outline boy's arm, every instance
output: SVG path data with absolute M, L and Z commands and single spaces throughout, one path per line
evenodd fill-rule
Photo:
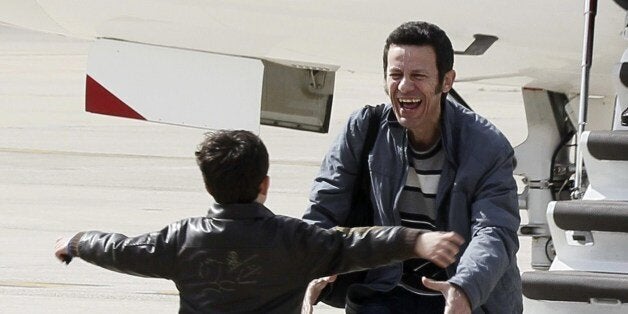
M 349 237 L 361 237 L 370 232 L 386 234 L 382 232 L 389 228 L 399 229 L 400 237 L 405 243 L 404 245 L 411 249 L 411 255 L 404 258 L 398 258 L 398 260 L 402 260 L 410 258 L 420 258 L 428 260 L 440 267 L 445 268 L 456 261 L 456 256 L 459 251 L 459 246 L 464 243 L 464 239 L 454 232 L 441 232 L 437 231 L 433 232 L 417 229 L 398 227 L 375 226 L 373 227 L 360 227 L 356 228 L 340 227 L 332 228 L 345 234 Z M 381 237 L 376 234 L 373 238 Z M 400 240 L 387 240 L 391 242 Z M 393 236 L 388 236 L 392 239 Z
M 358 270 L 357 268 L 370 268 L 384 265 L 391 262 L 417 257 L 429 260 L 443 268 L 455 262 L 460 247 L 464 242 L 464 238 L 453 232 L 427 232 L 420 230 L 401 227 L 375 227 L 347 228 L 337 227 L 331 230 L 326 230 L 321 233 L 333 233 L 336 237 L 340 235 L 343 241 L 341 247 L 329 251 L 325 254 L 320 254 L 316 257 L 312 257 L 313 265 L 322 266 L 316 270 L 320 276 Z M 337 277 L 331 276 L 313 280 L 308 287 L 304 301 L 304 305 L 310 306 L 316 303 L 321 292 L 329 282 L 333 282 Z M 315 231 L 321 232 L 314 226 L 310 226 Z M 316 237 L 325 238 L 324 234 Z
M 444 267 L 454 262 L 460 246 L 464 241 L 461 237 L 453 232 L 425 232 L 421 230 L 399 227 L 371 227 L 322 229 L 312 225 L 304 227 L 310 231 L 298 233 L 303 236 L 297 245 L 302 248 L 303 258 L 310 261 L 314 267 L 312 275 L 316 277 L 353 271 L 376 267 L 411 258 L 420 257 L 432 261 L 438 265 Z
M 181 227 L 181 223 L 174 223 L 158 232 L 149 233 L 134 237 L 128 237 L 122 234 L 114 233 L 105 233 L 97 231 L 80 232 L 68 240 L 61 239 L 57 241 L 55 252 L 57 258 L 67 263 L 74 257 L 79 257 L 86 261 L 110 270 L 139 276 L 169 278 L 173 275 L 176 254 L 177 236 Z

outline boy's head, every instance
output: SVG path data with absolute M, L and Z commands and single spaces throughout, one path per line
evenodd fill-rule
M 219 130 L 208 134 L 196 153 L 197 162 L 202 173 L 207 191 L 212 195 L 216 202 L 223 204 L 240 203 L 249 203 L 255 201 L 260 191 L 260 186 L 267 176 L 269 165 L 269 159 L 267 150 L 261 139 L 249 131 L 239 130 Z

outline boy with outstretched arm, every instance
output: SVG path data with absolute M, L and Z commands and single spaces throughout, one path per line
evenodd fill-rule
M 268 153 L 260 138 L 247 131 L 221 131 L 211 132 L 200 145 L 196 155 L 206 188 L 216 202 L 210 208 L 207 216 L 184 219 L 171 224 L 159 231 L 131 237 L 120 234 L 94 231 L 81 232 L 68 239 L 58 239 L 55 249 L 56 258 L 69 263 L 73 256 L 114 271 L 140 276 L 165 278 L 173 281 L 180 293 L 180 313 L 222 313 L 226 312 L 271 313 L 299 313 L 308 283 L 313 279 L 328 275 L 374 267 L 414 257 L 426 258 L 443 267 L 453 263 L 463 239 L 455 233 L 428 232 L 400 227 L 376 227 L 328 230 L 313 226 L 294 218 L 276 215 L 263 205 L 269 190 Z

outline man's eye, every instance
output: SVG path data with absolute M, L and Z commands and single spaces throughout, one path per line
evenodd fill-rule
M 398 73 L 391 73 L 390 72 L 389 77 L 393 79 L 398 79 L 402 77 L 402 75 Z

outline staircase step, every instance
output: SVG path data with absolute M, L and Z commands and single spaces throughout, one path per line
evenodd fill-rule
M 591 131 L 588 138 L 587 147 L 592 156 L 600 160 L 624 160 L 628 161 L 628 131 L 621 130 L 617 131 Z
M 628 233 L 628 201 L 593 201 L 584 200 L 580 201 L 564 201 L 556 202 L 553 214 L 556 225 L 564 230 L 593 231 L 620 232 L 624 232 Z
M 524 272 L 522 276 L 522 282 L 523 294 L 526 298 L 534 300 L 573 302 L 581 302 L 588 303 L 596 300 L 600 300 L 612 303 L 628 303 L 628 274 L 602 273 L 567 271 L 534 271 L 532 272 Z

